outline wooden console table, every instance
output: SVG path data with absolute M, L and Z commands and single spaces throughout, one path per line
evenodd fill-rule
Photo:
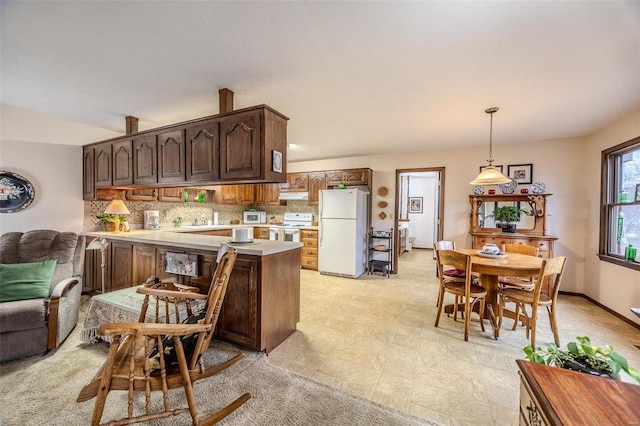
M 516 360 L 521 372 L 520 407 L 520 425 L 533 426 L 545 425 L 549 426 L 562 425 L 640 425 L 640 386 L 569 370 L 539 364 L 523 360 Z

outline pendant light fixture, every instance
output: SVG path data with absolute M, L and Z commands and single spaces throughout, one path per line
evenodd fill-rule
M 492 107 L 485 110 L 486 113 L 490 114 L 490 126 L 489 149 L 489 157 L 486 161 L 490 164 L 469 184 L 473 185 L 495 185 L 508 183 L 512 182 L 510 178 L 506 177 L 497 169 L 492 164 L 493 160 L 492 155 L 492 130 L 493 114 L 500 109 L 497 107 Z

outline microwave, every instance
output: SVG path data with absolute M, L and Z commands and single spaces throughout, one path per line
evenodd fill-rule
M 266 224 L 267 222 L 266 212 L 262 211 L 247 211 L 243 213 L 243 224 Z

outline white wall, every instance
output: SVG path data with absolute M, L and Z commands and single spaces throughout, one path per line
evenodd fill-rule
M 0 214 L 0 234 L 15 231 L 22 232 L 35 229 L 52 229 L 60 231 L 82 232 L 84 212 L 84 203 L 82 199 L 82 149 L 81 145 L 116 136 L 117 133 L 84 125 L 1 104 L 0 115 L 1 119 L 0 148 L 0 169 L 21 175 L 31 182 L 35 191 L 34 201 L 24 210 L 13 213 Z
M 609 263 L 600 261 L 597 255 L 599 247 L 600 174 L 601 166 L 601 151 L 634 138 L 640 136 L 640 109 L 633 113 L 600 130 L 587 138 L 586 150 L 585 169 L 591 171 L 585 175 L 587 191 L 586 195 L 587 207 L 587 221 L 585 225 L 585 252 L 584 293 L 588 296 L 639 324 L 640 320 L 630 312 L 630 307 L 640 307 L 640 272 L 635 270 Z
M 409 192 L 409 197 L 423 197 L 423 213 L 413 213 L 409 212 L 409 232 L 408 236 L 416 238 L 413 244 L 415 248 L 432 248 L 435 241 L 434 231 L 435 229 L 435 222 L 437 215 L 437 200 L 436 196 L 437 182 L 437 173 L 432 172 L 430 173 L 423 173 L 420 175 L 413 175 L 410 177 Z

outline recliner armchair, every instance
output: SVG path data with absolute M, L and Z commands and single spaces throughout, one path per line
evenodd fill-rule
M 59 346 L 66 338 L 77 324 L 81 300 L 85 245 L 85 237 L 71 232 L 60 232 L 52 230 L 34 230 L 23 233 L 19 232 L 4 233 L 0 238 L 0 264 L 30 263 L 51 260 L 57 261 L 52 277 L 48 297 L 34 299 L 9 301 L 0 303 L 0 361 L 6 361 L 27 356 L 44 353 Z

